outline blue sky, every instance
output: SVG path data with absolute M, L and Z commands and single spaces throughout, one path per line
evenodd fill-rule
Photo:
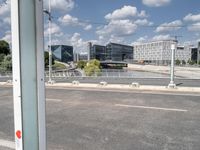
M 179 39 L 180 43 L 189 44 L 197 44 L 197 41 L 200 41 L 200 1 L 196 0 L 51 0 L 53 21 L 52 24 L 52 40 L 54 44 L 64 44 L 73 45 L 75 50 L 81 52 L 86 51 L 87 42 L 92 41 L 93 43 L 106 45 L 109 42 L 115 42 L 132 45 L 139 42 L 146 42 L 154 40 L 171 39 L 176 35 L 181 36 Z M 11 38 L 10 33 L 10 3 L 8 0 L 8 5 L 1 6 L 0 11 L 0 39 L 4 39 L 10 41 Z M 46 16 L 44 16 L 44 25 L 45 45 L 48 46 L 48 21 Z M 48 7 L 48 0 L 44 0 L 44 7 Z M 4 0 L 0 0 L 1 3 Z

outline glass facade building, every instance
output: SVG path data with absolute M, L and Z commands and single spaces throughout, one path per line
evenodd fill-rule
M 132 62 L 133 60 L 133 47 L 131 46 L 125 45 L 114 43 L 110 43 L 106 45 L 106 58 L 107 60 L 118 61 Z
M 90 59 L 96 59 L 102 61 L 107 61 L 105 60 L 112 61 L 121 61 L 132 62 L 133 60 L 133 47 L 131 46 L 125 45 L 114 43 L 110 43 L 105 46 L 99 45 L 94 45 L 90 44 L 89 49 L 89 54 Z
M 62 45 L 53 45 L 51 46 L 52 52 L 52 57 L 56 60 L 60 61 L 61 62 L 66 62 L 64 63 L 72 62 L 73 60 L 74 55 L 73 54 L 73 48 L 72 46 Z

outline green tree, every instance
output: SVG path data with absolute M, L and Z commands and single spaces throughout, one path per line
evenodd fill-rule
M 4 61 L 4 58 L 6 55 L 2 53 L 0 53 L 0 63 Z
M 182 60 L 182 65 L 185 65 L 186 63 L 186 61 L 184 60 Z
M 12 71 L 12 59 L 11 55 L 6 55 L 3 60 L 0 64 L 0 72 Z
M 78 61 L 77 66 L 78 68 L 82 69 L 86 66 L 87 62 L 83 60 L 79 60 L 81 61 Z
M 176 59 L 176 65 L 180 65 L 181 61 L 178 59 Z
M 100 74 L 100 61 L 99 61 L 95 59 L 90 61 L 89 61 L 85 67 L 84 68 L 85 74 L 88 76 L 93 76 L 94 75 L 95 76 L 99 76 Z
M 194 65 L 195 63 L 196 62 L 190 59 L 186 62 L 190 65 Z
M 45 51 L 44 53 L 44 57 L 45 61 L 44 59 L 45 67 L 46 68 L 47 68 L 49 64 L 49 52 Z M 56 64 L 55 63 L 55 61 L 53 57 L 52 59 L 52 65 Z
M 4 40 L 0 40 L 0 54 L 5 54 L 6 55 L 10 54 L 10 50 L 9 43 Z

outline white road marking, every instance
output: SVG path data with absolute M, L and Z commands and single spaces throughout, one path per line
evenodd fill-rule
M 0 139 L 0 146 L 12 149 L 15 149 L 15 142 L 6 140 Z
M 115 104 L 115 106 L 120 107 L 134 108 L 149 109 L 156 110 L 171 111 L 183 112 L 187 112 L 189 110 L 179 109 L 169 108 L 155 107 L 144 106 L 130 105 L 119 104 Z
M 59 99 L 54 99 L 46 98 L 46 101 L 57 102 L 61 102 L 63 100 Z

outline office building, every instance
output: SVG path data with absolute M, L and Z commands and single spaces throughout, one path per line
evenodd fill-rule
M 69 63 L 67 62 L 72 62 L 74 58 L 72 57 L 74 57 L 73 52 L 73 48 L 72 46 L 62 45 L 53 45 L 51 46 L 52 52 L 52 57 L 56 60 L 62 62 Z
M 171 46 L 172 44 L 176 44 L 176 42 L 172 40 L 163 40 L 161 41 L 157 41 L 145 43 L 141 43 L 134 45 L 134 60 L 140 62 L 142 61 L 145 62 L 157 64 L 170 64 L 171 60 Z M 177 46 L 177 48 L 175 52 L 175 59 L 184 60 L 187 62 L 190 58 L 191 60 L 191 48 L 188 46 Z
M 102 61 L 106 60 L 106 47 L 101 45 L 92 45 L 90 48 L 90 59 L 96 59 Z
M 88 43 L 88 58 L 91 59 L 96 59 L 102 61 L 121 61 L 132 62 L 133 60 L 133 47 L 131 46 L 125 45 L 114 43 L 110 43 L 105 46 L 99 45 L 92 45 L 92 43 Z
M 128 45 L 124 45 L 115 43 L 110 43 L 106 45 L 106 58 L 107 60 L 118 61 L 132 62 L 133 60 L 133 47 Z

